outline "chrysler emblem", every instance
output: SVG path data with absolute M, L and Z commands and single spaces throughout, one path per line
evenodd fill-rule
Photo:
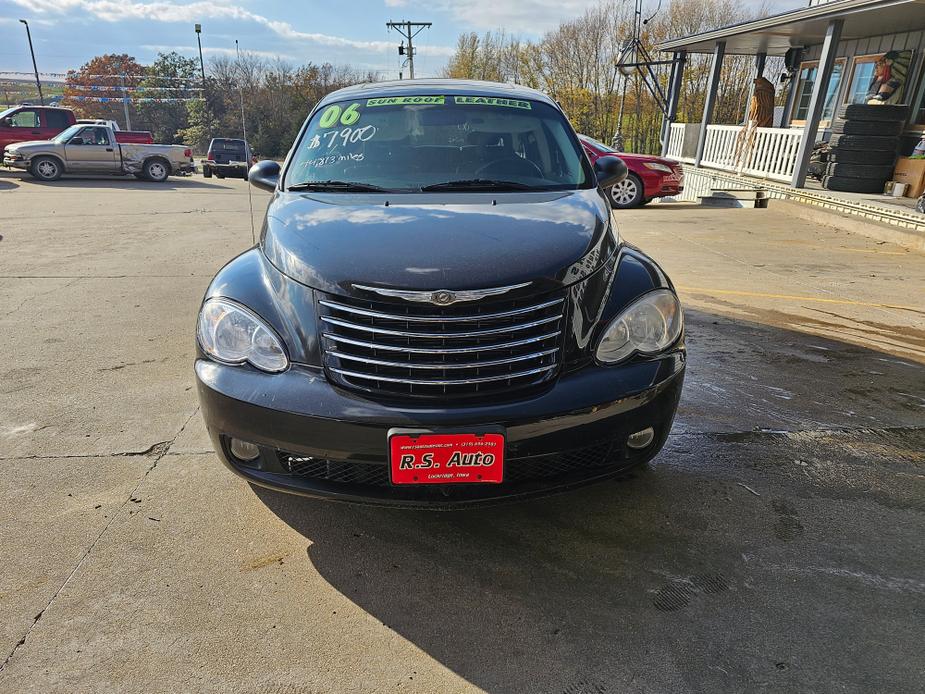
M 446 306 L 460 302 L 476 301 L 489 297 L 501 295 L 511 291 L 527 287 L 531 283 L 528 282 L 514 285 L 472 290 L 442 290 L 418 291 L 393 289 L 354 284 L 353 287 L 362 291 L 377 293 L 383 296 L 398 298 L 415 302 L 429 303 L 440 306 Z

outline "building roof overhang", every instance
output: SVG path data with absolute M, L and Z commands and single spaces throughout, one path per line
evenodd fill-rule
M 668 40 L 658 46 L 659 50 L 669 52 L 685 50 L 690 53 L 712 53 L 717 42 L 726 41 L 726 54 L 751 55 L 762 53 L 770 55 L 784 55 L 789 48 L 810 46 L 822 43 L 829 23 L 836 19 L 844 20 L 841 41 L 925 29 L 925 0 L 837 0 L 832 2 L 798 9 L 685 37 Z

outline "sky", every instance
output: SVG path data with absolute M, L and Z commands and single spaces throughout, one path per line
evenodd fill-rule
M 203 56 L 234 55 L 236 38 L 242 50 L 299 64 L 306 62 L 344 64 L 378 72 L 381 78 L 396 78 L 402 58 L 396 53 L 400 37 L 386 28 L 387 20 L 431 21 L 434 25 L 415 38 L 417 76 L 434 76 L 443 68 L 461 32 L 503 29 L 509 34 L 532 39 L 595 4 L 600 0 L 429 0 L 425 3 L 406 0 L 157 0 L 0 0 L 0 71 L 31 71 L 32 67 L 24 26 L 17 20 L 28 19 L 40 72 L 65 72 L 102 53 L 128 53 L 142 63 L 148 63 L 159 53 L 174 50 L 192 57 L 197 54 L 194 23 L 202 24 Z M 807 0 L 773 0 L 774 11 L 804 6 Z

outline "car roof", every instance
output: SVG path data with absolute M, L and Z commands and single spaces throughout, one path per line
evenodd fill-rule
M 245 143 L 245 140 L 238 138 L 214 138 L 210 141 L 213 143 L 218 142 L 234 142 Z
M 514 99 L 526 99 L 544 102 L 558 109 L 556 102 L 543 92 L 516 84 L 472 80 L 450 79 L 417 79 L 413 80 L 398 80 L 357 84 L 338 90 L 327 95 L 319 102 L 318 106 L 331 102 L 352 98 L 371 98 L 407 95 L 453 94 L 509 98 Z

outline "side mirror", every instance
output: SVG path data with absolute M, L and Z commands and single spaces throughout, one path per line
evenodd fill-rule
M 12 127 L 12 119 L 10 118 L 7 118 L 0 120 L 0 127 Z
M 594 170 L 600 187 L 607 188 L 616 184 L 624 180 L 628 174 L 628 170 L 625 164 L 619 157 L 611 155 L 605 155 L 597 159 L 594 164 Z
M 270 160 L 264 160 L 253 165 L 248 172 L 247 177 L 251 184 L 261 189 L 271 192 L 275 191 L 279 182 L 280 166 L 277 162 Z
M 69 140 L 68 144 L 71 145 L 84 145 L 85 143 L 84 139 L 81 137 L 74 137 Z

